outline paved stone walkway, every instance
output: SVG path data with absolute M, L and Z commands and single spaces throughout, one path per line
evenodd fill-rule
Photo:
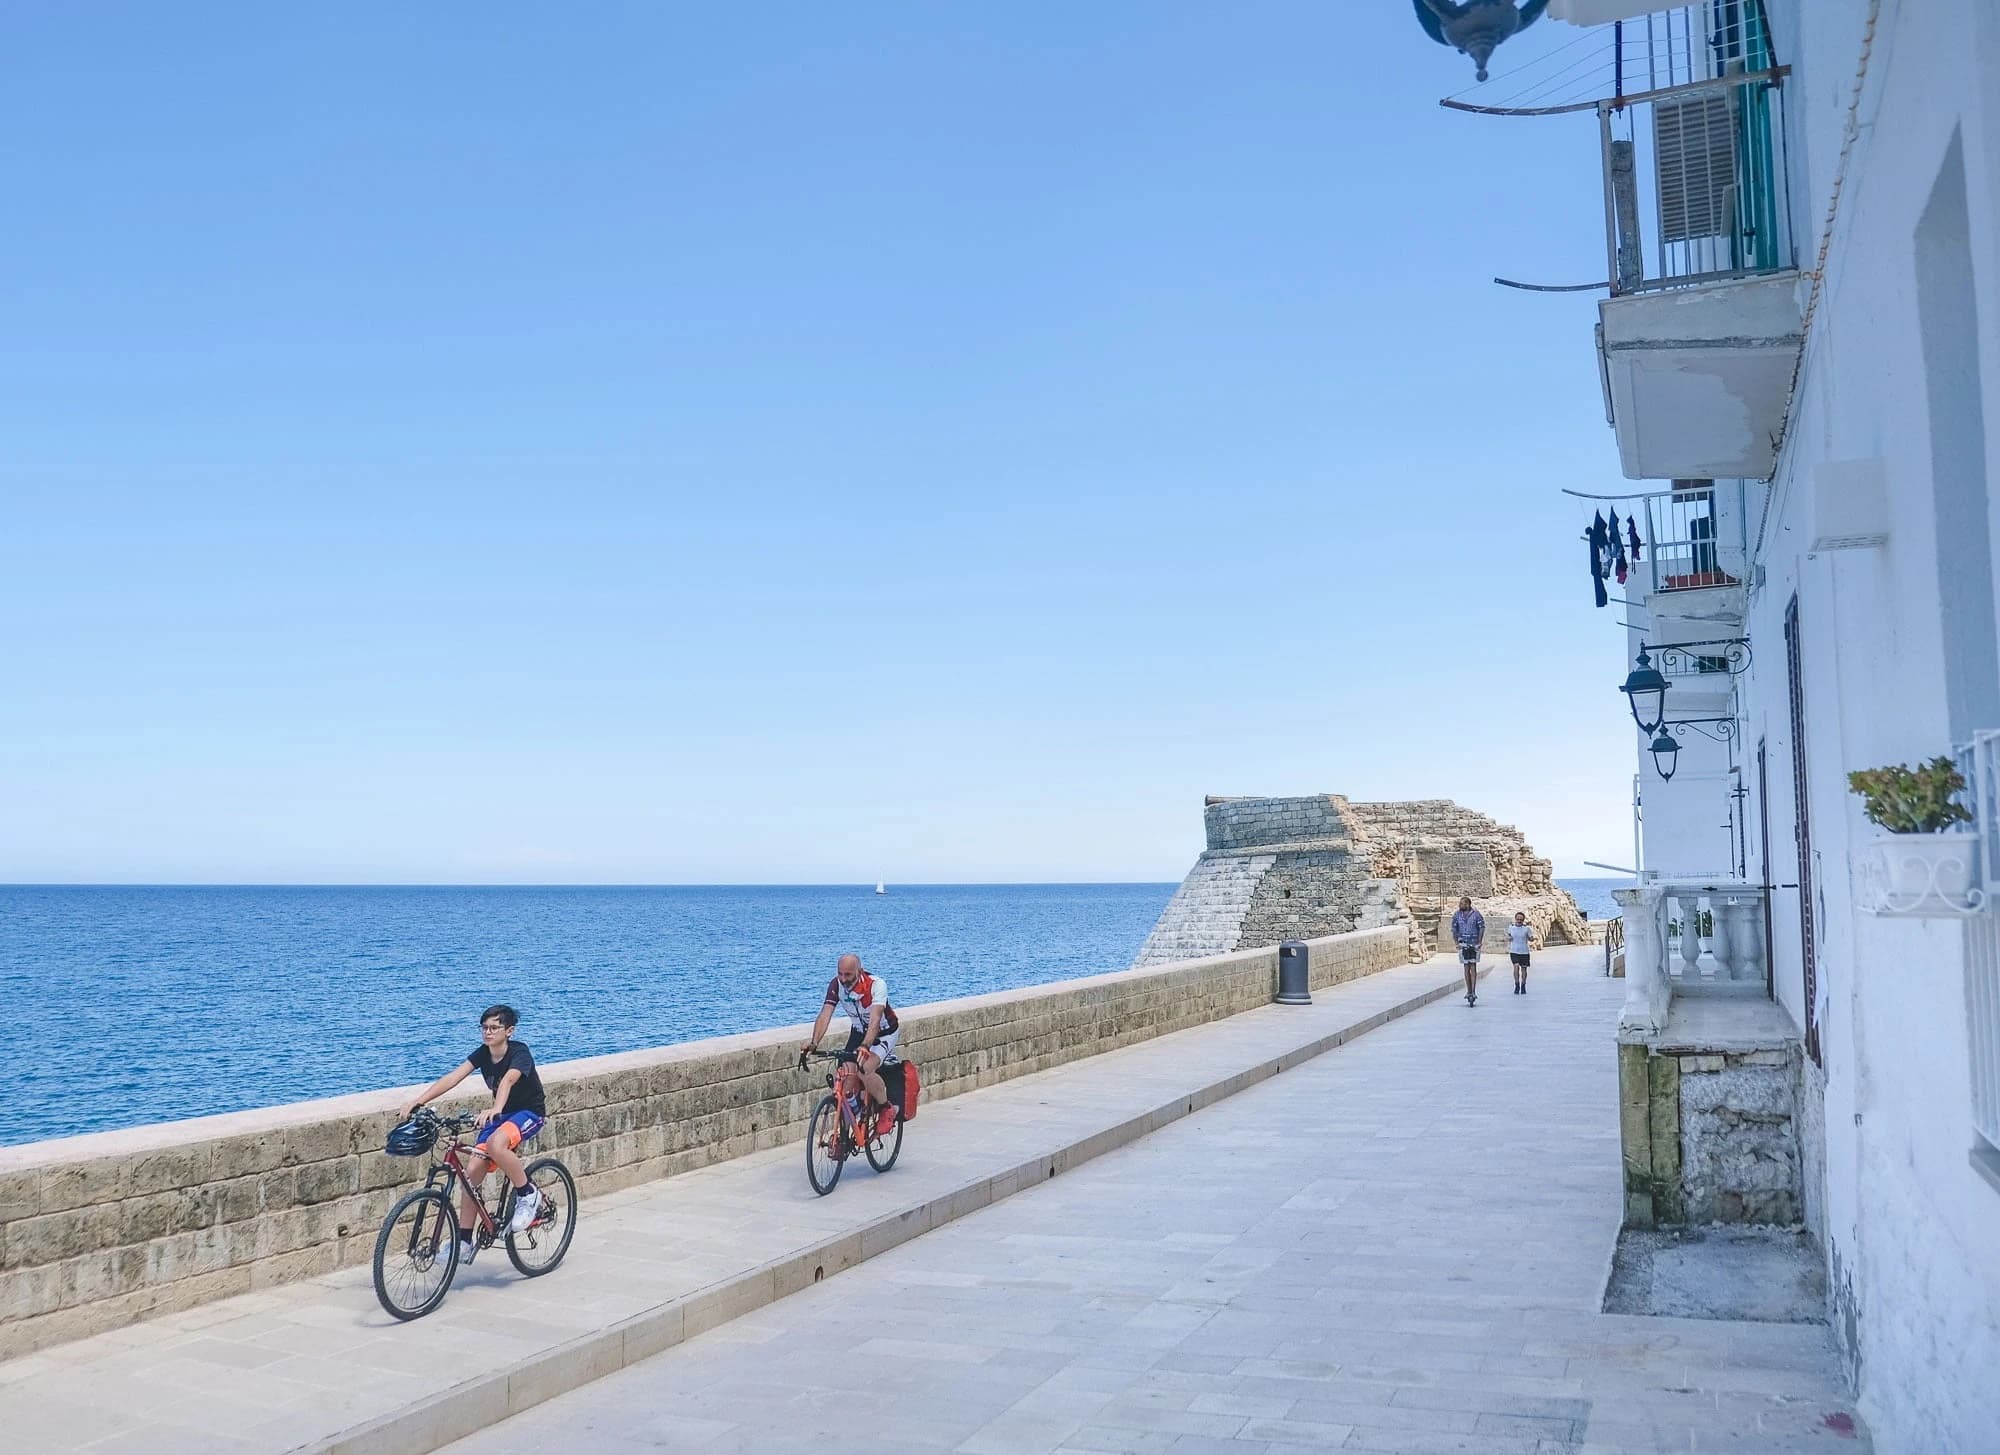
M 1268 1007 L 933 1104 L 911 1127 L 900 1165 L 882 1177 L 857 1164 L 830 1198 L 815 1198 L 805 1181 L 801 1142 L 584 1202 L 573 1252 L 554 1276 L 524 1282 L 496 1248 L 464 1270 L 437 1314 L 398 1325 L 378 1307 L 363 1268 L 207 1305 L 0 1364 L 0 1451 L 230 1455 L 293 1450 L 344 1437 L 355 1452 L 431 1449 L 469 1428 L 468 1413 L 519 1408 L 753 1308 L 824 1269 L 828 1274 L 1063 1170 L 1221 1095 L 1221 1084 L 1403 1011 L 1458 982 L 1457 967 L 1439 958 L 1317 992 L 1311 1007 Z M 866 1288 L 869 1262 L 854 1279 L 830 1281 Z
M 1823 1327 L 1606 1316 L 1597 1312 L 1615 1236 L 1620 1196 L 1612 1030 L 1624 986 L 1599 975 L 1600 950 L 1540 955 L 1530 995 L 1510 996 L 1502 969 L 1474 1007 L 1443 1000 L 1058 1179 L 941 1228 L 852 1270 L 449 1447 L 459 1455 L 539 1455 L 546 1450 L 753 1452 L 1229 1452 L 1326 1448 L 1413 1452 L 1866 1451 Z

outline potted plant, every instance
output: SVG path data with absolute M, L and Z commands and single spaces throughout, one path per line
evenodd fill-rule
M 1849 788 L 1862 798 L 1864 817 L 1885 831 L 1868 845 L 1862 863 L 1864 872 L 1863 903 L 1879 914 L 1962 914 L 1974 907 L 1973 870 L 1977 836 L 1956 826 L 1972 823 L 1974 817 L 1957 797 L 1967 788 L 1965 778 L 1952 758 L 1943 756 L 1915 765 L 1892 765 L 1849 773 Z

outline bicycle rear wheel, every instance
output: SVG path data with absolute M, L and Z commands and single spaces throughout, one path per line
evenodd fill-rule
M 445 1299 L 459 1259 L 459 1244 L 449 1197 L 443 1190 L 427 1187 L 409 1193 L 392 1208 L 379 1233 L 373 1260 L 374 1291 L 385 1310 L 400 1321 L 414 1319 L 432 1311 Z
M 508 1256 L 515 1268 L 526 1277 L 537 1277 L 552 1271 L 564 1258 L 574 1232 L 577 1195 L 573 1178 L 564 1164 L 552 1156 L 531 1161 L 524 1169 L 531 1186 L 545 1198 L 542 1210 L 528 1228 L 518 1233 L 509 1231 L 505 1239 Z
M 837 1099 L 831 1093 L 820 1100 L 811 1115 L 806 1150 L 806 1162 L 809 1181 L 817 1195 L 824 1196 L 832 1191 L 840 1178 L 847 1150 L 845 1129 Z
M 865 1148 L 866 1157 L 871 1167 L 878 1173 L 885 1173 L 890 1170 L 898 1157 L 903 1136 L 903 1121 L 897 1114 L 887 1135 L 873 1135 L 873 1126 Z

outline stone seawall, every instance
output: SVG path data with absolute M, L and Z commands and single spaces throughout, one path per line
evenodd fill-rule
M 392 1159 L 380 1150 L 404 1091 L 390 1090 L 0 1149 L 0 1359 L 254 1288 L 367 1262 L 386 1209 L 423 1173 L 422 1159 Z M 608 1191 L 797 1139 L 822 1084 L 795 1067 L 803 1025 L 544 1066 L 551 1116 L 537 1149 L 561 1153 L 587 1194 Z M 1270 1003 L 1276 989 L 1276 951 L 1263 948 L 910 1008 L 903 1012 L 905 1051 L 923 1067 L 927 1097 L 948 1096 Z M 1312 983 L 1317 989 L 1407 963 L 1407 940 L 1399 928 L 1313 940 Z

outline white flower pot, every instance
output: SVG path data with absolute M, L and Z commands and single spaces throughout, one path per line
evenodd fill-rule
M 1921 916 L 1957 916 L 1976 912 L 1983 907 L 1983 894 L 1973 887 L 1978 836 L 1966 830 L 1937 833 L 1879 834 L 1863 845 L 1860 857 L 1862 906 L 1875 914 Z

